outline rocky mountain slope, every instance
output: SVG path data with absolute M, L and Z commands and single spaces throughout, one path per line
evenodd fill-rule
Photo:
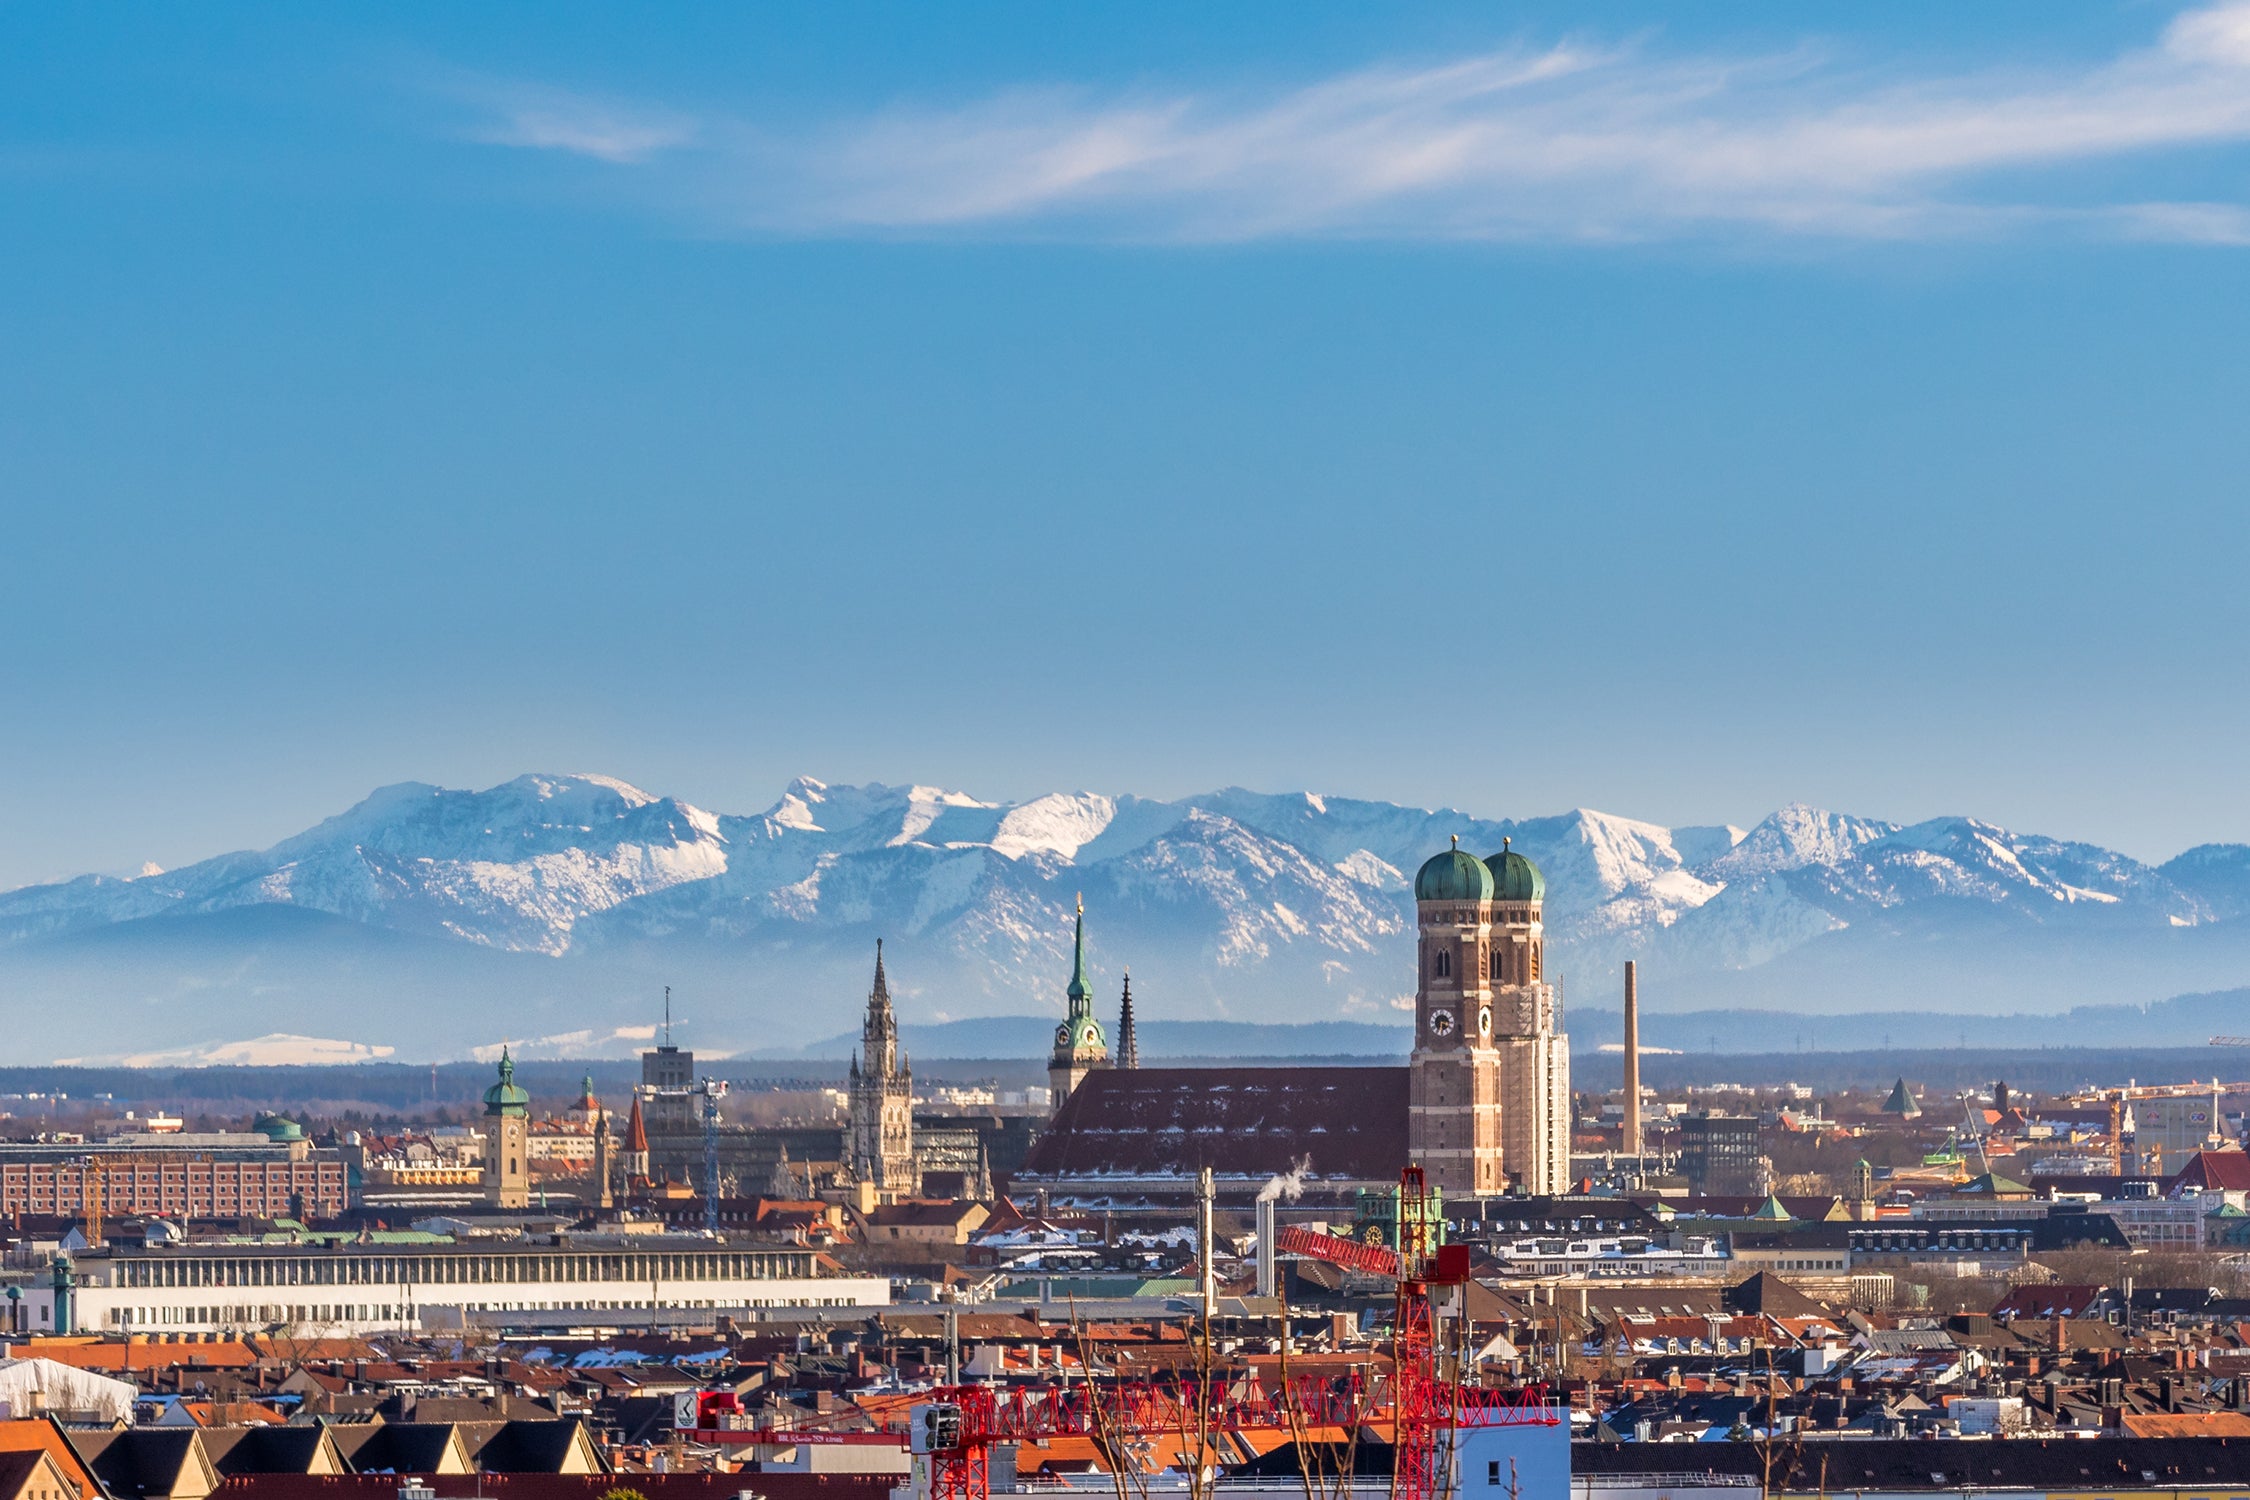
M 1571 1005 L 1609 1006 L 1622 960 L 1639 957 L 1651 1010 L 1778 1007 L 1802 1015 L 1888 1009 L 1942 1013 L 2059 1012 L 2077 1004 L 2137 1004 L 2250 979 L 2250 847 L 2203 846 L 2155 868 L 2105 850 L 1953 817 L 1905 826 L 1792 805 L 1752 827 L 1665 827 L 1591 811 L 1501 821 L 1346 798 L 1226 790 L 1173 801 L 1069 793 L 1002 805 L 931 787 L 833 787 L 802 778 L 756 816 L 719 815 L 600 776 L 527 776 L 482 792 L 398 785 L 279 845 L 134 879 L 94 877 L 0 894 L 0 981 L 19 1010 L 9 1060 L 132 1053 L 287 1033 L 395 1047 L 402 1058 L 451 1055 L 510 1036 L 555 1050 L 616 1050 L 645 1035 L 661 984 L 674 984 L 697 1044 L 713 1051 L 805 1043 L 838 1031 L 859 1001 L 874 937 L 890 939 L 892 985 L 917 1022 L 1057 1009 L 1074 899 L 1084 894 L 1100 985 L 1113 996 L 1128 964 L 1144 1016 L 1276 1022 L 1393 1020 L 1411 986 L 1411 871 L 1452 835 L 1482 853 L 1510 838 L 1546 870 L 1552 962 Z

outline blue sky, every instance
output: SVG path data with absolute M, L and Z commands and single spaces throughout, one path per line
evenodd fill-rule
M 1960 811 L 2161 858 L 2200 840 L 2250 839 L 2243 581 L 2250 305 L 2250 8 L 2004 4 L 1811 10 L 1793 6 L 1126 7 L 206 8 L 174 12 L 16 5 L 0 22 L 0 885 L 270 842 L 393 780 L 485 785 L 524 770 L 599 770 L 730 811 L 765 806 L 788 775 L 941 782 L 984 794 L 1306 787 L 1520 816 L 1583 804 L 1668 822 L 1749 821 L 1795 798 L 1893 819 Z

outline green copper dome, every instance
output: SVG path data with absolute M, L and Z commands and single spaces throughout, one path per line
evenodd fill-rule
M 1508 902 L 1537 902 L 1543 900 L 1545 887 L 1543 875 L 1532 861 L 1508 847 L 1510 840 L 1504 838 L 1502 851 L 1489 857 L 1487 862 L 1496 891 L 1496 899 Z
M 1415 897 L 1417 901 L 1453 901 L 1476 902 L 1490 899 L 1495 893 L 1491 873 L 1481 861 L 1456 846 L 1425 861 L 1415 877 Z
M 516 1084 L 514 1065 L 506 1047 L 498 1066 L 498 1082 L 483 1093 L 487 1116 L 528 1114 L 530 1101 L 529 1092 Z
M 305 1139 L 305 1133 L 301 1124 L 284 1116 L 270 1113 L 258 1116 L 251 1125 L 252 1132 L 264 1136 L 275 1143 L 286 1143 Z

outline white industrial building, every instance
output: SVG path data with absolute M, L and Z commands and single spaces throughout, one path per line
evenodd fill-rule
M 591 1323 L 636 1310 L 697 1309 L 750 1313 L 765 1309 L 882 1307 L 891 1301 L 887 1278 L 825 1274 L 823 1258 L 810 1249 L 741 1246 L 699 1236 L 638 1236 L 606 1243 L 558 1235 L 547 1243 L 374 1245 L 176 1245 L 88 1251 L 22 1289 L 20 1325 L 24 1332 L 229 1333 L 282 1329 L 302 1338 L 459 1325 L 466 1314 L 586 1312 Z

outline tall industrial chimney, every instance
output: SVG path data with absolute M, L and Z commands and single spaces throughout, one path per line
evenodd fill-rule
M 1255 1294 L 1262 1299 L 1276 1296 L 1276 1267 L 1277 1205 L 1275 1197 L 1261 1194 L 1256 1201 L 1256 1234 L 1257 1238 Z
M 1199 1289 L 1202 1314 L 1207 1327 L 1216 1310 L 1215 1245 L 1213 1214 L 1215 1195 L 1214 1173 L 1207 1165 L 1199 1173 L 1196 1192 L 1197 1206 Z
M 1622 1139 L 1623 1153 L 1638 1157 L 1642 1151 L 1642 1135 L 1636 962 L 1627 960 L 1624 972 L 1624 1028 L 1623 1045 L 1624 1093 Z

